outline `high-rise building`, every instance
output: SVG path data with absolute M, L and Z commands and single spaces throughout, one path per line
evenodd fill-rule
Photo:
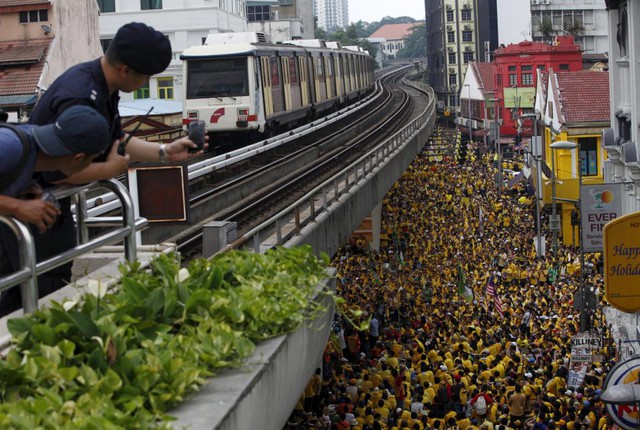
M 327 31 L 333 31 L 346 28 L 349 24 L 348 5 L 348 0 L 315 0 L 314 5 L 315 16 L 318 18 L 317 26 Z
M 580 46 L 585 54 L 601 54 L 609 51 L 608 20 L 605 1 L 581 0 L 572 0 L 571 2 L 554 0 L 531 0 L 531 25 L 533 41 L 546 42 L 552 42 L 555 35 L 573 35 L 576 43 Z M 508 0 L 500 0 L 504 3 L 508 3 Z
M 429 84 L 433 87 L 438 99 L 437 106 L 438 110 L 453 113 L 460 111 L 458 95 L 461 83 L 470 62 L 475 61 L 491 61 L 491 53 L 498 47 L 498 36 L 496 0 L 425 0 L 427 39 L 427 60 Z

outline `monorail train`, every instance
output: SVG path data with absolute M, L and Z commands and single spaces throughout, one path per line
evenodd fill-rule
M 208 133 L 223 133 L 252 132 L 258 137 L 268 137 L 312 119 L 323 112 L 336 109 L 368 93 L 374 86 L 373 59 L 364 51 L 338 48 L 327 48 L 322 41 L 294 41 L 282 44 L 267 43 L 261 33 L 225 33 L 208 35 L 205 45 L 188 48 L 182 54 L 185 81 L 183 111 L 183 125 L 195 120 L 204 120 Z

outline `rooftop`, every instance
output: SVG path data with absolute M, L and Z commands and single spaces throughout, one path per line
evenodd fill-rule
M 411 28 L 424 24 L 421 21 L 419 22 L 399 24 L 388 24 L 384 25 L 368 37 L 371 38 L 383 38 L 387 40 L 401 40 L 405 38 L 412 33 Z
M 610 122 L 610 108 L 609 75 L 607 71 L 577 71 L 573 72 L 564 72 L 556 73 L 563 115 L 566 123 L 593 122 Z
M 28 94 L 35 94 L 37 85 L 40 79 L 46 55 L 52 39 L 45 38 L 41 39 L 19 40 L 0 42 L 0 96 Z

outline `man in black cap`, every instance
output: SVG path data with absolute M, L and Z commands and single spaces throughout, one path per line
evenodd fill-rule
M 64 110 L 73 105 L 85 105 L 93 108 L 105 118 L 110 127 L 112 145 L 88 167 L 75 175 L 69 176 L 60 172 L 44 175 L 48 183 L 81 184 L 112 177 L 126 172 L 130 161 L 162 162 L 184 160 L 201 154 L 202 151 L 192 154 L 187 150 L 197 146 L 186 137 L 165 145 L 146 141 L 133 137 L 126 146 L 126 154 L 120 156 L 117 151 L 120 140 L 125 138 L 118 110 L 119 92 L 132 92 L 147 84 L 151 76 L 166 70 L 172 58 L 172 50 L 169 40 L 165 35 L 142 23 L 133 22 L 125 25 L 119 29 L 106 52 L 101 58 L 73 66 L 56 79 L 39 100 L 29 119 L 29 123 L 43 125 L 55 121 Z M 35 236 L 39 260 L 58 254 L 76 245 L 75 227 L 68 199 L 61 202 L 62 215 L 56 225 L 43 234 Z M 53 287 L 42 287 L 54 290 L 60 288 L 71 280 L 71 262 L 39 278 L 39 285 L 53 284 Z M 5 240 L 10 240 L 5 233 Z
M 54 225 L 55 220 L 61 213 L 53 203 L 42 199 L 43 191 L 34 181 L 34 172 L 60 171 L 70 176 L 84 169 L 111 144 L 109 126 L 104 118 L 95 110 L 86 106 L 74 106 L 65 111 L 53 124 L 41 126 L 26 125 L 16 126 L 16 131 L 6 127 L 0 127 L 0 205 L 0 214 L 12 216 L 23 222 L 33 225 L 42 233 Z M 15 287 L 2 293 L 0 300 L 0 317 L 18 308 L 21 302 L 19 287 Z M 7 270 L 4 266 L 18 266 L 18 252 L 10 253 L 0 245 L 0 270 Z M 41 297 L 51 292 L 40 289 Z

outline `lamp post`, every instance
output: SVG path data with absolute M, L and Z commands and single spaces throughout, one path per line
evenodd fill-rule
M 471 120 L 472 122 L 471 109 L 471 95 L 470 84 L 464 84 L 464 87 L 468 87 L 468 119 L 469 139 L 469 144 L 471 144 L 472 138 L 472 127 Z
M 536 255 L 538 258 L 544 255 L 542 242 L 541 227 L 541 219 L 540 208 L 542 199 L 541 195 L 542 189 L 542 174 L 541 161 L 542 157 L 541 150 L 541 146 L 538 141 L 538 131 L 537 129 L 539 112 L 522 115 L 522 118 L 531 118 L 533 122 L 533 138 L 531 148 L 532 155 L 536 161 L 537 176 L 536 193 L 536 223 L 537 245 Z
M 495 139 L 495 149 L 498 162 L 498 198 L 502 197 L 501 196 L 502 178 L 502 158 L 500 142 L 500 104 L 499 106 L 500 99 L 493 98 L 488 100 L 493 103 L 494 109 L 494 116 L 493 127 L 495 131 L 494 137 Z
M 582 307 L 580 311 L 580 332 L 586 332 L 589 328 L 589 320 L 588 297 L 584 282 L 584 271 L 585 267 L 584 258 L 584 250 L 582 236 L 581 207 L 582 197 L 581 199 L 582 177 L 582 167 L 580 158 L 578 156 L 578 180 L 579 190 L 577 204 L 577 208 L 580 215 L 580 220 L 578 225 L 579 229 L 580 251 L 580 291 L 582 302 Z M 574 149 L 579 147 L 578 143 L 567 141 L 557 141 L 550 145 L 551 150 L 562 149 Z M 555 210 L 556 199 L 554 186 L 552 191 L 553 195 L 553 207 Z M 557 240 L 557 232 L 554 230 L 554 240 Z M 555 184 L 555 167 L 554 170 L 554 179 L 553 184 Z

